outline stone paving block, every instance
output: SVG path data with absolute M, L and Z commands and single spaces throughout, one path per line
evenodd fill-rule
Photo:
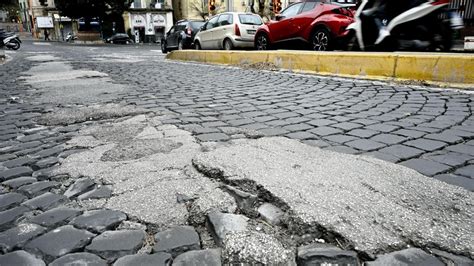
M 199 236 L 194 228 L 190 226 L 178 226 L 155 234 L 155 244 L 153 248 L 153 252 L 165 252 L 170 254 L 175 257 L 182 253 L 192 250 L 197 250 L 201 248 Z
M 298 247 L 297 256 L 297 261 L 298 265 L 359 265 L 356 251 L 349 251 L 343 250 L 337 247 L 326 244 L 320 244 L 316 243 L 300 247 Z
M 50 167 L 58 163 L 59 161 L 57 157 L 50 157 L 48 158 L 42 159 L 35 163 L 38 168 L 45 168 Z
M 223 133 L 211 133 L 207 134 L 201 134 L 196 136 L 197 139 L 204 142 L 209 141 L 222 141 L 230 139 L 229 136 Z
M 170 254 L 161 252 L 149 255 L 147 254 L 128 255 L 120 258 L 112 265 L 115 266 L 127 266 L 131 265 L 150 266 L 166 266 L 171 265 L 172 258 Z M 198 265 L 209 265 L 207 264 L 195 264 Z M 174 266 L 177 263 L 173 263 Z
M 22 166 L 23 167 L 18 167 L 6 170 L 0 172 L 0 181 L 3 181 L 18 177 L 22 176 L 26 176 L 31 175 L 33 171 L 30 167 Z
M 410 146 L 423 150 L 428 151 L 432 151 L 440 149 L 446 146 L 447 146 L 447 144 L 443 142 L 433 140 L 425 139 L 415 139 L 417 140 L 413 140 L 402 143 L 405 145 Z
M 474 191 L 474 179 L 469 178 L 462 176 L 451 174 L 439 174 L 441 175 L 436 175 L 432 177 L 436 179 L 447 183 L 450 184 L 462 187 L 470 191 Z
M 454 145 L 447 147 L 446 146 L 446 150 L 452 151 L 460 153 L 465 154 L 472 156 L 474 156 L 474 150 L 471 145 L 461 144 L 456 144 L 458 145 Z
M 44 149 L 34 154 L 33 156 L 40 158 L 44 158 L 57 155 L 62 152 L 64 151 L 64 146 L 63 148 L 60 144 L 59 146 L 55 146 L 51 148 Z
M 336 134 L 338 135 L 332 135 L 324 137 L 323 138 L 323 139 L 336 143 L 341 144 L 345 143 L 349 141 L 357 140 L 359 138 L 353 137 L 355 136 L 351 136 L 340 134 Z
M 272 204 L 268 203 L 263 203 L 257 210 L 257 211 L 262 218 L 269 223 L 273 225 L 277 225 L 280 223 L 284 213 L 281 209 Z
M 9 187 L 13 189 L 16 189 L 24 185 L 33 184 L 31 183 L 37 182 L 37 179 L 32 177 L 19 177 L 17 178 L 11 179 L 2 183 L 4 185 Z
M 106 198 L 110 198 L 112 194 L 112 191 L 111 186 L 102 186 L 95 188 L 90 191 L 86 192 L 85 193 L 78 196 L 77 198 L 80 200 L 97 199 Z
M 287 134 L 286 133 L 286 137 L 294 139 L 302 140 L 307 139 L 316 139 L 317 137 L 317 136 L 308 132 L 295 132 Z
M 425 156 L 428 159 L 436 162 L 454 167 L 463 165 L 467 162 L 473 158 L 470 155 L 453 152 L 446 152 L 445 154 L 444 150 L 442 153 L 438 154 L 432 154 Z
M 0 249 L 2 253 L 6 253 L 16 248 L 22 248 L 25 243 L 31 239 L 43 233 L 47 230 L 43 227 L 35 224 L 23 223 L 1 233 L 0 234 Z
M 405 161 L 400 164 L 413 169 L 414 169 L 423 174 L 428 176 L 432 176 L 447 171 L 452 167 L 435 162 L 423 159 L 410 159 L 412 160 Z
M 364 139 L 360 139 L 356 140 L 350 141 L 344 144 L 346 145 L 353 148 L 364 151 L 369 151 L 376 150 L 382 148 L 386 146 L 385 144 L 370 140 Z
M 354 123 L 348 122 L 344 122 L 342 123 L 335 124 L 330 126 L 332 127 L 339 128 L 345 130 L 351 130 L 362 127 L 362 125 Z
M 309 132 L 319 136 L 326 136 L 330 135 L 339 134 L 343 133 L 343 131 L 339 129 L 337 129 L 330 127 L 323 126 L 307 131 Z
M 137 252 L 142 246 L 146 235 L 144 231 L 140 230 L 121 230 L 119 231 L 106 231 L 93 239 L 90 245 L 86 246 L 85 250 L 88 252 L 94 253 L 107 260 L 108 263 L 112 263 L 117 259 L 124 256 L 133 254 Z
M 94 254 L 85 252 L 80 252 L 78 253 L 68 254 L 57 259 L 48 265 L 51 266 L 103 266 L 108 266 L 107 262 L 98 256 Z M 136 265 L 141 265 L 139 264 L 134 264 Z
M 50 192 L 46 192 L 46 193 L 26 201 L 21 204 L 33 210 L 40 209 L 40 210 L 45 211 L 55 207 L 63 203 L 67 202 L 67 198 L 62 195 L 55 194 Z
M 10 227 L 15 221 L 17 219 L 22 216 L 25 212 L 29 211 L 29 209 L 23 206 L 19 206 L 2 212 L 0 212 L 0 231 L 2 231 Z
M 190 251 L 182 254 L 175 258 L 173 262 L 173 266 L 198 266 L 202 265 L 211 266 L 222 266 L 221 255 L 222 252 L 221 249 L 208 249 L 206 250 L 200 250 Z
M 17 206 L 22 202 L 28 198 L 24 196 L 24 195 L 13 192 L 11 193 L 9 193 L 0 195 L 0 211 L 3 211 L 10 208 Z
M 278 128 L 278 127 L 276 128 L 266 128 L 258 130 L 258 131 L 262 133 L 266 136 L 271 136 L 284 135 L 290 132 L 282 128 Z
M 304 131 L 310 129 L 311 129 L 314 127 L 304 123 L 299 123 L 301 124 L 296 124 L 285 126 L 282 128 L 291 132 L 300 131 Z
M 272 115 L 280 119 L 284 119 L 292 117 L 296 117 L 300 116 L 296 113 L 290 112 L 283 112 L 279 113 L 276 113 Z
M 356 129 L 348 132 L 347 134 L 361 138 L 369 138 L 380 133 L 381 132 L 371 130 L 363 129 Z
M 455 174 L 467 177 L 474 179 L 474 164 L 471 164 L 460 168 L 455 171 Z
M 13 154 L 3 154 L 1 155 L 0 156 L 0 162 L 4 162 L 9 160 L 17 158 L 18 157 Z
M 69 198 L 75 197 L 81 194 L 91 190 L 95 185 L 95 182 L 90 178 L 78 178 L 64 193 L 64 195 Z
M 256 202 L 258 197 L 257 195 L 242 191 L 231 186 L 227 185 L 223 186 L 235 199 L 239 208 L 244 209 L 252 209 L 254 206 Z M 192 198 L 189 199 L 192 200 Z
M 398 144 L 399 145 L 395 145 L 380 149 L 379 152 L 388 154 L 392 155 L 401 159 L 406 159 L 419 156 L 423 153 L 423 151 L 418 149 Z
M 408 137 L 398 136 L 400 135 L 386 134 L 380 134 L 371 138 L 371 140 L 391 145 L 400 143 L 408 139 L 406 138 Z
M 319 127 L 331 125 L 337 123 L 337 122 L 332 120 L 326 119 L 317 119 L 313 120 L 306 122 L 308 124 Z
M 444 264 L 440 260 L 433 256 L 432 256 L 420 249 L 414 248 L 410 248 L 403 250 L 394 252 L 383 255 L 379 255 L 375 261 L 371 262 L 367 262 L 364 264 L 368 266 L 372 266 L 399 265 L 413 265 L 413 266 L 417 265 L 444 266 Z
M 227 122 L 229 125 L 234 126 L 239 126 L 248 124 L 255 123 L 255 121 L 251 119 L 245 118 L 246 119 L 229 120 Z
M 0 256 L 0 265 L 4 265 L 7 266 L 11 265 L 26 266 L 44 266 L 46 265 L 44 261 L 35 257 L 35 256 L 29 253 L 22 250 L 21 250 L 3 255 Z
M 382 160 L 394 163 L 396 163 L 400 161 L 400 158 L 397 157 L 389 154 L 378 152 L 380 151 L 375 151 L 371 152 L 365 153 L 363 154 L 365 155 L 376 158 Z
M 70 224 L 71 224 L 78 228 L 85 229 L 95 232 L 100 233 L 114 228 L 127 218 L 126 214 L 122 212 L 114 210 L 102 209 L 104 210 L 98 210 L 86 211 L 84 214 L 73 219 Z
M 33 197 L 41 194 L 53 188 L 59 187 L 60 185 L 61 184 L 55 181 L 41 181 L 39 182 L 34 183 L 26 185 L 25 185 L 19 188 L 18 191 L 27 195 L 30 197 Z
M 404 136 L 411 138 L 419 138 L 427 134 L 424 132 L 413 130 L 401 129 L 393 132 L 392 133 Z
M 354 149 L 354 148 L 342 145 L 338 145 L 334 146 L 330 146 L 323 148 L 326 150 L 342 153 L 351 154 L 357 154 L 361 153 L 361 151 Z
M 474 265 L 474 260 L 464 256 L 455 255 L 447 252 L 436 249 L 431 249 L 430 251 L 440 259 L 447 265 L 466 266 Z
M 219 246 L 223 245 L 226 234 L 230 233 L 246 231 L 248 223 L 248 218 L 242 215 L 231 214 L 216 212 L 218 211 L 214 211 L 210 213 L 209 212 L 208 217 L 210 229 L 216 242 Z
M 364 128 L 371 130 L 388 133 L 391 132 L 392 132 L 400 128 L 401 127 L 393 125 L 385 124 L 373 124 L 368 126 L 367 126 Z
M 81 249 L 96 235 L 85 230 L 79 230 L 70 225 L 66 225 L 53 230 L 39 237 L 34 239 L 25 245 L 26 250 L 42 255 L 47 262 L 50 262 L 57 258 L 69 253 L 81 250 Z
M 34 162 L 36 161 L 36 160 L 27 156 L 22 157 L 17 158 L 7 161 L 3 162 L 2 165 L 8 168 L 12 168 L 17 167 L 30 165 Z
M 80 214 L 81 214 L 81 210 L 64 207 L 58 207 L 53 209 L 52 209 L 31 218 L 29 221 L 46 227 L 54 227 L 61 226 L 65 224 L 70 220 Z

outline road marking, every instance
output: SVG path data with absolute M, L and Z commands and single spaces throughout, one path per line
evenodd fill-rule
M 47 46 L 52 44 L 49 43 L 37 42 L 33 42 L 33 45 L 42 45 Z

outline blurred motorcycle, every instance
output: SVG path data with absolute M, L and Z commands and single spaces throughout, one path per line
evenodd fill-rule
M 77 36 L 73 34 L 70 32 L 67 34 L 65 41 L 66 39 L 66 42 L 71 42 L 77 39 Z
M 17 50 L 20 48 L 21 41 L 18 36 L 14 33 L 10 32 L 5 32 L 4 30 L 0 30 L 0 48 L 3 47 L 7 47 L 8 49 Z
M 453 31 L 463 27 L 463 22 L 461 17 L 453 10 L 448 8 L 450 0 L 363 0 L 356 12 L 355 18 L 356 20 L 353 24 L 349 25 L 347 29 L 353 31 L 354 37 L 350 45 L 349 49 L 354 50 L 383 51 L 405 50 L 424 51 L 449 51 L 452 46 L 452 41 Z

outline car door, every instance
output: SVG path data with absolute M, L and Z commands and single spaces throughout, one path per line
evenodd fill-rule
M 233 15 L 230 13 L 225 13 L 220 15 L 217 22 L 218 26 L 214 31 L 213 34 L 213 44 L 216 48 L 217 49 L 221 49 L 223 46 L 223 41 L 228 35 L 233 33 L 234 29 L 233 20 Z
M 303 6 L 304 2 L 298 2 L 288 7 L 284 10 L 277 16 L 278 22 L 276 22 L 269 24 L 269 29 L 274 37 L 274 42 L 276 42 L 291 38 L 293 34 L 289 29 L 291 28 L 291 24 L 294 18 L 299 12 Z
M 181 21 L 183 22 L 178 22 L 176 26 L 175 32 L 175 36 L 176 46 L 178 46 L 180 40 L 183 35 L 183 31 L 184 31 L 188 23 L 187 21 Z
M 168 47 L 172 47 L 176 46 L 174 35 L 175 31 L 175 26 L 173 26 L 168 32 L 166 35 L 166 46 Z
M 213 35 L 213 31 L 217 25 L 218 16 L 214 16 L 216 17 L 211 18 L 206 24 L 205 30 L 200 33 L 199 35 L 201 43 L 201 48 L 204 49 L 216 49 L 214 48 L 212 43 L 213 39 L 212 33 Z
M 322 10 L 322 5 L 320 1 L 309 1 L 305 2 L 299 13 L 290 20 L 289 27 L 289 31 L 293 34 L 291 34 L 290 38 L 295 38 L 301 36 L 303 31 L 308 27 L 309 27 L 316 17 L 318 12 L 317 10 Z

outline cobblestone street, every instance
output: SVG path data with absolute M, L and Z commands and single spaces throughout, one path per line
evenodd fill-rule
M 7 52 L 8 59 L 0 68 L 0 253 L 0 265 L 12 265 L 19 262 L 28 262 L 32 265 L 60 265 L 82 259 L 89 263 L 127 265 L 143 263 L 185 265 L 191 261 L 199 261 L 206 265 L 221 264 L 221 252 L 226 253 L 224 262 L 291 263 L 291 245 L 308 243 L 302 235 L 294 238 L 289 226 L 280 231 L 258 223 L 243 216 L 255 217 L 246 204 L 262 203 L 261 195 L 227 189 L 232 197 L 221 191 L 222 184 L 216 184 L 187 165 L 200 150 L 213 149 L 213 144 L 203 143 L 278 136 L 284 137 L 327 150 L 347 154 L 366 155 L 413 169 L 421 174 L 470 191 L 474 191 L 474 92 L 358 80 L 334 78 L 245 68 L 236 68 L 167 61 L 156 46 L 86 46 L 27 42 L 18 52 Z M 233 230 L 243 224 L 258 233 L 240 238 L 250 237 L 269 251 L 260 257 L 231 250 L 241 242 L 225 238 L 225 232 Z M 434 245 L 438 257 L 451 257 L 454 262 L 472 263 L 472 241 L 466 250 L 461 244 L 458 250 L 446 250 L 444 243 Z M 359 248 L 340 256 L 350 262 L 375 259 L 378 249 Z M 187 154 L 187 158 L 170 161 L 164 157 L 157 157 L 144 162 L 137 159 L 158 153 Z M 325 233 L 315 236 L 328 242 L 351 239 Z M 158 186 L 151 178 L 157 171 L 167 177 Z M 181 194 L 177 181 L 187 184 L 188 195 Z M 391 252 L 400 246 L 407 247 L 397 242 L 382 248 Z M 145 189 L 163 202 L 151 202 L 146 196 Z M 298 248 L 297 260 L 300 264 L 306 257 Z M 463 244 L 472 240 L 472 232 L 466 232 Z M 206 219 L 213 225 L 209 233 L 203 223 Z M 227 224 L 225 215 L 234 215 L 231 225 Z M 278 206 L 285 211 L 293 206 L 283 204 Z M 472 221 L 465 220 L 466 229 L 472 226 Z M 159 143 L 149 136 L 161 136 Z M 472 210 L 460 219 L 472 217 Z M 135 175 L 139 181 L 127 179 Z M 223 252 L 217 247 L 227 246 Z M 442 255 L 446 251 L 457 254 Z M 115 145 L 113 149 L 100 150 Z M 168 195 L 174 199 L 168 203 Z

